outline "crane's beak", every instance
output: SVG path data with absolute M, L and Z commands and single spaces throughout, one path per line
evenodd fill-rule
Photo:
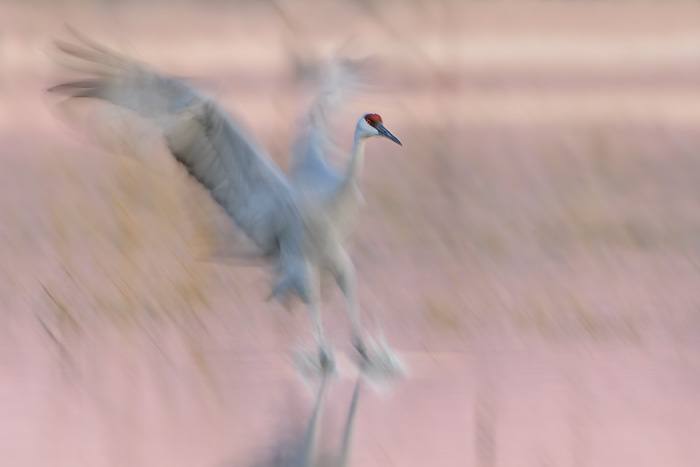
M 378 131 L 380 135 L 387 138 L 401 146 L 402 146 L 402 144 L 399 139 L 395 137 L 392 133 L 387 130 L 382 123 L 377 123 L 376 122 L 375 127 Z

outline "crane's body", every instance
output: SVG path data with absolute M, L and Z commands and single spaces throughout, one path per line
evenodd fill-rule
M 399 144 L 398 140 L 386 130 L 377 114 L 367 114 L 358 121 L 355 132 L 353 150 L 347 166 L 343 172 L 329 166 L 320 151 L 322 145 L 315 141 L 317 130 L 313 129 L 304 137 L 306 141 L 306 155 L 291 167 L 289 178 L 291 182 L 294 210 L 299 213 L 303 228 L 304 250 L 304 260 L 300 265 L 306 278 L 305 282 L 309 285 L 306 301 L 310 308 L 314 334 L 322 349 L 322 359 L 326 358 L 319 306 L 319 294 L 320 278 L 323 273 L 330 272 L 345 295 L 356 348 L 366 357 L 364 346 L 362 342 L 358 307 L 356 300 L 354 267 L 346 250 L 346 244 L 354 230 L 363 198 L 357 182 L 363 168 L 365 144 L 368 138 L 375 136 L 373 122 Z M 279 297 L 286 292 L 284 286 L 275 290 L 274 294 Z M 297 294 L 304 299 L 304 290 Z
M 353 230 L 362 198 L 358 182 L 364 163 L 365 144 L 369 138 L 380 136 L 401 144 L 384 126 L 379 114 L 365 114 L 356 125 L 352 154 L 346 167 L 339 169 L 327 165 L 325 153 L 327 134 L 325 114 L 332 105 L 328 97 L 339 85 L 337 81 L 329 82 L 313 104 L 307 124 L 292 149 L 292 163 L 288 174 L 283 174 L 263 149 L 237 126 L 216 103 L 176 78 L 159 73 L 147 66 L 72 31 L 84 46 L 60 42 L 57 47 L 67 55 L 91 66 L 91 72 L 96 78 L 56 86 L 51 90 L 68 92 L 73 97 L 102 99 L 129 109 L 160 125 L 170 152 L 225 210 L 237 225 L 257 246 L 263 255 L 276 261 L 276 275 L 271 296 L 280 299 L 292 294 L 297 296 L 308 306 L 314 335 L 319 345 L 321 367 L 332 363 L 324 340 L 320 310 L 320 278 L 323 273 L 330 272 L 345 295 L 356 349 L 367 359 L 362 338 L 355 289 L 355 271 L 345 246 Z

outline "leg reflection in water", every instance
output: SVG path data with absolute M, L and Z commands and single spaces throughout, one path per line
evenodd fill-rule
M 332 447 L 321 441 L 320 436 L 322 431 L 321 420 L 324 409 L 326 393 L 333 375 L 329 372 L 322 374 L 320 380 L 313 411 L 300 439 L 287 439 L 291 436 L 301 434 L 295 430 L 286 430 L 285 439 L 278 439 L 272 449 L 267 449 L 265 454 L 249 465 L 253 467 L 345 467 L 349 466 L 350 450 L 352 439 L 354 420 L 363 383 L 363 373 L 358 374 L 343 431 L 342 443 L 339 449 L 331 449 Z
M 323 410 L 324 398 L 329 376 L 322 377 L 317 396 L 316 404 L 310 420 L 300 454 L 297 462 L 290 464 L 296 467 L 345 467 L 349 465 L 349 458 L 353 429 L 353 424 L 362 385 L 362 374 L 360 373 L 357 378 L 355 386 L 343 432 L 343 438 L 341 446 L 337 453 L 323 451 L 318 445 L 318 439 L 320 431 L 320 416 Z
M 251 465 L 255 467 L 349 467 L 350 454 L 355 416 L 363 386 L 368 383 L 377 387 L 388 387 L 406 375 L 403 365 L 393 353 L 386 350 L 386 341 L 381 339 L 377 342 L 370 340 L 368 349 L 373 357 L 368 361 L 362 358 L 358 364 L 358 371 L 353 392 L 343 430 L 342 442 L 339 449 L 331 449 L 331 446 L 320 439 L 321 433 L 326 431 L 321 429 L 321 420 L 324 409 L 326 393 L 336 373 L 337 368 L 331 365 L 327 366 L 319 365 L 313 355 L 303 351 L 298 352 L 295 357 L 296 365 L 301 380 L 308 384 L 319 383 L 314 408 L 307 425 L 302 429 L 284 429 L 282 438 L 276 440 L 272 449 L 267 449 L 266 454 Z

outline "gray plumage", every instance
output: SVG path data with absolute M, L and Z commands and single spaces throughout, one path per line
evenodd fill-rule
M 362 169 L 365 142 L 371 136 L 382 136 L 401 144 L 384 126 L 378 114 L 367 114 L 358 121 L 351 160 L 345 169 L 339 171 L 327 165 L 325 153 L 328 148 L 327 113 L 333 110 L 345 90 L 353 85 L 351 62 L 342 62 L 329 74 L 312 106 L 302 133 L 292 146 L 292 159 L 289 173 L 286 177 L 263 148 L 251 138 L 212 100 L 177 78 L 164 74 L 73 31 L 81 45 L 58 41 L 56 45 L 67 57 L 78 61 L 66 66 L 88 72 L 94 78 L 55 86 L 49 91 L 66 93 L 75 98 L 96 98 L 129 109 L 159 125 L 171 153 L 223 208 L 238 226 L 257 246 L 265 256 L 275 261 L 276 279 L 271 296 L 280 299 L 290 294 L 297 295 L 309 307 L 314 334 L 321 349 L 321 363 L 329 363 L 330 356 L 325 349 L 319 305 L 320 275 L 327 270 L 333 275 L 346 297 L 356 346 L 365 358 L 356 303 L 354 269 L 344 245 L 353 227 L 361 197 L 356 181 Z

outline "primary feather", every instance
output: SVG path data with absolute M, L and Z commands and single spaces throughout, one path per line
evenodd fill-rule
M 284 176 L 263 148 L 246 135 L 217 104 L 177 78 L 160 73 L 149 67 L 81 37 L 84 47 L 58 41 L 58 48 L 72 57 L 92 65 L 98 77 L 54 86 L 50 91 L 66 93 L 73 97 L 102 99 L 131 110 L 161 126 L 168 147 L 178 162 L 185 166 L 190 174 L 209 191 L 213 199 L 225 209 L 235 222 L 256 245 L 271 255 L 278 247 L 277 234 L 286 227 L 284 216 L 280 216 L 290 199 L 290 187 Z

